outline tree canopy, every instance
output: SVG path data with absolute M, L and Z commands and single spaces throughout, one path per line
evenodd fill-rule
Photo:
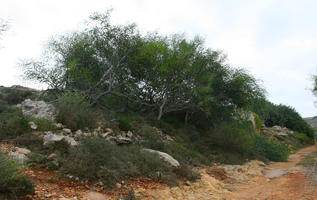
M 205 47 L 202 39 L 198 37 L 190 40 L 181 34 L 163 36 L 157 33 L 140 34 L 135 24 L 123 25 L 111 25 L 110 20 L 110 14 L 96 14 L 92 15 L 86 29 L 81 31 L 62 35 L 50 41 L 44 55 L 38 59 L 25 60 L 22 64 L 26 78 L 47 84 L 50 89 L 58 91 L 79 91 L 85 94 L 91 105 L 97 105 L 101 103 L 103 98 L 109 95 L 124 99 L 142 107 L 147 111 L 156 113 L 158 121 L 166 114 L 174 112 L 182 112 L 188 121 L 192 114 L 198 113 L 210 119 L 217 120 L 232 116 L 236 109 L 246 107 L 248 103 L 254 99 L 264 97 L 264 90 L 260 87 L 255 78 L 248 74 L 245 70 L 234 68 L 226 64 L 226 56 L 222 53 Z

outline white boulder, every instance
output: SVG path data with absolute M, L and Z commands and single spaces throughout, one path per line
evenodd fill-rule
M 151 153 L 155 153 L 159 155 L 160 159 L 161 159 L 168 163 L 172 166 L 175 167 L 179 167 L 180 165 L 178 161 L 168 154 L 163 152 L 158 151 L 150 149 L 143 149 L 143 150 Z
M 20 104 L 23 114 L 29 116 L 42 119 L 54 120 L 55 118 L 54 114 L 55 110 L 54 106 L 50 104 L 48 104 L 43 101 L 33 101 L 29 99 L 26 99 Z

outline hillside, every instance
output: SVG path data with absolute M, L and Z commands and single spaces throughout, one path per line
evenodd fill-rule
M 317 117 L 315 116 L 316 117 L 312 117 L 304 118 L 304 120 L 314 128 L 317 128 Z
M 1 193 L 7 194 L 3 198 L 10 198 L 12 193 L 33 199 L 53 199 L 57 197 L 74 197 L 74 190 L 79 192 L 77 197 L 81 199 L 91 191 L 98 191 L 114 198 L 120 196 L 133 196 L 132 190 L 138 198 L 147 199 L 145 194 L 150 195 L 151 191 L 148 187 L 163 187 L 170 193 L 181 192 L 183 196 L 189 195 L 184 191 L 172 189 L 186 186 L 201 192 L 210 191 L 221 193 L 227 189 L 215 190 L 209 187 L 204 189 L 207 180 L 217 178 L 221 181 L 228 176 L 235 180 L 248 180 L 255 175 L 261 175 L 260 171 L 255 174 L 236 174 L 231 168 L 239 164 L 242 169 L 257 167 L 258 161 L 247 162 L 256 159 L 266 163 L 270 161 L 286 161 L 289 153 L 294 152 L 303 147 L 313 143 L 307 135 L 279 126 L 265 127 L 256 114 L 246 114 L 247 118 L 233 120 L 209 130 L 187 125 L 176 119 L 164 118 L 159 124 L 156 118 L 129 112 L 112 109 L 111 114 L 102 112 L 102 108 L 89 108 L 81 96 L 67 94 L 54 103 L 45 102 L 46 96 L 45 91 L 39 91 L 18 86 L 8 87 L 1 87 L 0 92 L 0 126 L 1 153 L 0 168 L 5 169 L 0 176 L 10 176 L 10 173 L 20 173 L 11 160 L 17 160 L 19 165 L 32 164 L 32 168 L 24 170 L 23 174 L 29 176 L 18 176 L 14 179 L 3 179 Z M 56 173 L 60 174 L 64 181 L 55 180 Z M 12 188 L 11 183 L 22 182 Z M 220 168 L 205 168 L 214 165 Z M 67 191 L 61 190 L 60 186 L 67 188 Z M 225 183 L 216 182 L 219 186 Z M 72 188 L 74 183 L 78 188 Z M 202 198 L 209 199 L 208 195 Z
M 143 34 L 134 24 L 114 25 L 110 23 L 110 12 L 104 14 L 94 13 L 89 19 L 85 28 L 73 32 L 52 37 L 41 57 L 23 60 L 20 64 L 24 78 L 46 85 L 48 90 L 39 91 L 21 86 L 0 87 L 0 198 L 43 199 L 105 199 L 107 194 L 110 198 L 134 199 L 151 199 L 156 188 L 165 192 L 159 193 L 164 200 L 169 196 L 177 195 L 180 187 L 191 190 L 194 196 L 187 191 L 174 199 L 198 198 L 211 199 L 211 192 L 231 191 L 223 185 L 228 182 L 250 181 L 254 177 L 264 179 L 263 168 L 271 162 L 287 162 L 290 154 L 310 145 L 314 145 L 314 129 L 302 119 L 298 112 L 290 106 L 274 104 L 267 99 L 265 90 L 256 78 L 243 69 L 229 65 L 223 53 L 206 47 L 203 40 L 197 37 L 190 39 L 181 34 L 162 35 L 156 32 Z

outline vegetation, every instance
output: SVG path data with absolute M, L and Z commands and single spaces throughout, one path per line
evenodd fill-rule
M 25 60 L 22 64 L 26 78 L 47 84 L 49 89 L 42 95 L 42 99 L 54 102 L 57 109 L 56 120 L 74 131 L 80 129 L 91 130 L 99 126 L 98 122 L 108 123 L 115 133 L 122 131 L 133 131 L 133 135 L 142 137 L 133 144 L 117 146 L 97 137 L 81 138 L 78 146 L 71 147 L 64 139 L 44 148 L 42 139 L 32 134 L 28 122 L 32 121 L 36 123 L 39 131 L 54 130 L 51 121 L 35 119 L 23 115 L 20 109 L 9 106 L 19 103 L 25 98 L 33 98 L 33 92 L 9 90 L 5 89 L 0 92 L 0 139 L 15 138 L 16 144 L 30 148 L 33 153 L 29 156 L 31 161 L 83 179 L 98 180 L 111 187 L 127 178 L 143 176 L 177 186 L 178 179 L 196 180 L 200 176 L 191 170 L 193 166 L 206 165 L 216 162 L 240 164 L 249 159 L 256 159 L 278 161 L 286 161 L 290 151 L 289 144 L 297 147 L 312 142 L 313 130 L 292 107 L 281 105 L 276 105 L 266 100 L 264 90 L 255 78 L 242 69 L 235 68 L 227 64 L 226 58 L 221 52 L 206 48 L 202 38 L 187 39 L 184 35 L 179 34 L 164 36 L 154 33 L 142 35 L 134 24 L 128 25 L 111 25 L 110 14 L 93 14 L 85 30 L 63 35 L 50 41 L 45 55 L 38 59 Z M 261 133 L 263 125 L 271 127 L 277 125 L 297 131 L 284 142 Z M 161 161 L 157 155 L 142 151 L 145 147 L 170 154 L 181 163 L 181 167 L 173 168 L 166 163 Z M 251 111 L 254 117 L 255 127 L 247 120 Z M 58 160 L 46 158 L 50 153 L 55 153 Z M 132 191 L 125 199 L 135 199 Z M 9 161 L 0 161 L 0 165 Z M 28 185 L 23 178 L 22 183 Z
M 249 101 L 263 96 L 263 90 L 257 83 L 255 79 L 243 70 L 233 68 L 225 63 L 225 57 L 222 53 L 205 48 L 202 40 L 197 37 L 192 40 L 188 40 L 182 35 L 161 36 L 155 33 L 144 35 L 140 35 L 135 25 L 118 26 L 110 24 L 109 13 L 105 15 L 96 14 L 91 16 L 91 20 L 87 30 L 63 36 L 49 43 L 49 54 L 38 60 L 25 61 L 23 65 L 24 73 L 28 79 L 34 80 L 45 83 L 54 91 L 79 91 L 84 95 L 91 105 L 102 105 L 103 99 L 110 96 L 125 100 L 136 108 L 142 107 L 142 111 L 154 113 L 159 121 L 165 115 L 178 112 L 186 123 L 191 121 L 192 116 L 202 116 L 211 124 L 226 118 L 230 118 L 235 109 L 246 107 Z
M 80 146 L 70 149 L 70 153 L 61 158 L 62 168 L 64 172 L 84 179 L 97 180 L 101 180 L 107 185 L 111 187 L 125 178 L 142 176 L 157 180 L 161 180 L 171 185 L 177 184 L 177 175 L 185 176 L 190 172 L 175 174 L 172 168 L 167 163 L 163 162 L 159 159 L 158 155 L 146 152 L 135 146 L 128 146 L 120 147 L 116 145 L 105 142 L 97 138 L 92 138 L 83 140 Z M 191 172 L 190 180 L 194 179 Z
M 34 190 L 34 186 L 32 182 L 25 176 L 20 173 L 20 168 L 21 168 L 17 163 L 16 161 L 6 158 L 5 159 L 1 153 L 0 156 L 0 194 L 4 194 L 11 195 L 20 196 L 29 194 L 33 194 Z
M 73 130 L 83 129 L 84 128 L 93 128 L 96 126 L 97 120 L 98 119 L 96 114 L 89 108 L 89 104 L 85 98 L 81 93 L 77 92 L 67 92 L 59 97 L 57 106 L 58 112 L 56 118 L 57 121 L 62 123 Z
M 308 137 L 313 138 L 314 136 L 314 129 L 305 121 L 301 117 L 298 112 L 296 112 L 294 108 L 288 106 L 282 105 L 276 105 L 270 102 L 263 98 L 261 99 L 255 99 L 257 100 L 250 102 L 252 103 L 249 107 L 249 109 L 258 114 L 263 121 L 264 123 L 267 127 L 271 127 L 277 125 L 282 127 L 286 127 L 290 129 L 301 133 L 305 133 Z
M 257 151 L 262 154 L 268 159 L 272 161 L 279 161 L 279 162 L 283 161 L 287 161 L 289 150 L 287 146 L 282 143 L 279 142 L 271 139 L 266 136 L 256 136 L 255 141 L 255 146 L 256 151 Z

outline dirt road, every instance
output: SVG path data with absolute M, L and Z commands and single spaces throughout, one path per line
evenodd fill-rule
M 30 169 L 25 172 L 29 175 L 36 185 L 36 194 L 23 199 L 32 199 L 39 200 L 43 199 L 62 200 L 78 200 L 115 199 L 127 195 L 127 190 L 133 188 L 137 198 L 141 200 L 221 200 L 317 200 L 317 180 L 311 180 L 311 174 L 307 176 L 306 169 L 298 164 L 304 157 L 312 152 L 317 151 L 317 145 L 300 150 L 295 154 L 291 155 L 288 162 L 277 162 L 266 165 L 259 161 L 251 161 L 243 165 L 222 165 L 211 167 L 205 167 L 198 169 L 202 176 L 200 180 L 192 183 L 188 182 L 184 182 L 178 187 L 171 188 L 166 185 L 148 180 L 137 180 L 125 182 L 119 190 L 108 190 L 100 186 L 92 185 L 78 181 L 58 178 L 56 172 L 47 169 L 39 168 Z M 89 195 L 96 195 L 101 197 L 90 198 Z M 317 170 L 314 172 L 316 176 Z
M 297 165 L 307 154 L 317 151 L 317 145 L 306 148 L 302 149 L 295 154 L 291 155 L 288 162 L 281 162 L 273 163 L 267 166 L 265 172 L 265 176 L 257 176 L 252 179 L 246 183 L 242 184 L 232 185 L 232 193 L 226 195 L 226 199 L 247 200 L 313 200 L 317 200 L 317 186 L 312 177 L 308 177 L 304 167 Z

